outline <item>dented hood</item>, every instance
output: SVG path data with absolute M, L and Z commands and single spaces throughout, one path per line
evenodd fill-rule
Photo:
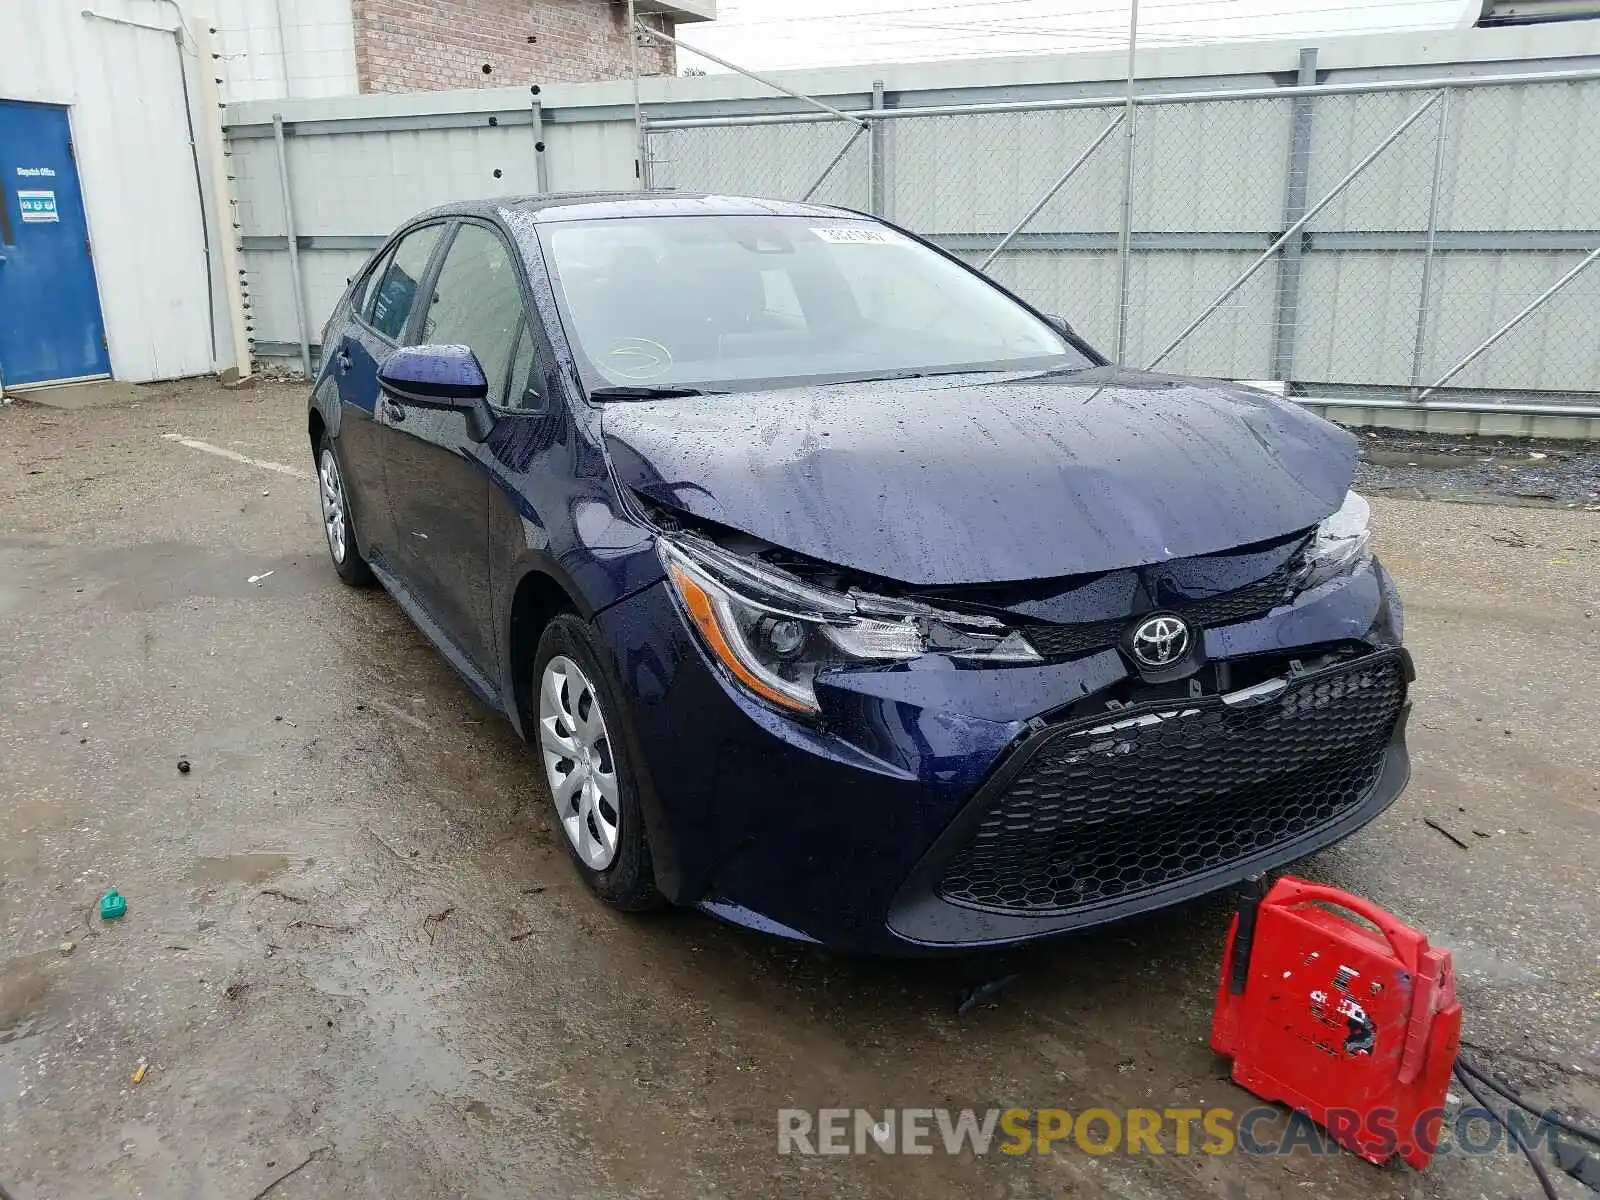
M 601 428 L 618 481 L 650 499 L 830 563 L 917 586 L 1014 581 L 1105 571 L 1226 550 L 1309 527 L 1339 508 L 1353 477 L 1356 443 L 1349 434 L 1285 401 L 1229 385 L 1099 369 L 1059 379 L 1033 380 L 971 376 L 873 382 L 605 405 Z

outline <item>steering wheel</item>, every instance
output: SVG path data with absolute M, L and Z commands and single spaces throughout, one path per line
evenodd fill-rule
M 658 377 L 670 369 L 674 361 L 670 350 L 659 342 L 644 338 L 624 338 L 618 340 L 603 356 L 602 368 L 608 372 L 623 378 L 644 380 Z

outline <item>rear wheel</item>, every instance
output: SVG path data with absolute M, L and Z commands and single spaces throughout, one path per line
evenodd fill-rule
M 332 438 L 324 432 L 318 448 L 318 481 L 324 530 L 333 564 L 341 580 L 350 586 L 367 587 L 375 583 L 375 577 L 360 551 L 351 517 L 343 474 Z
M 606 903 L 629 912 L 655 908 L 664 902 L 655 884 L 651 855 L 644 827 L 637 780 L 626 744 L 624 704 L 604 668 L 590 627 L 576 616 L 565 614 L 553 618 L 542 636 L 533 666 L 535 734 L 562 840 L 585 881 Z

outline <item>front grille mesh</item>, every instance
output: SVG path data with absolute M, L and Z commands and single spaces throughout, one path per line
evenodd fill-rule
M 1200 600 L 1166 606 L 1161 610 L 1180 614 L 1202 629 L 1239 622 L 1264 615 L 1287 600 L 1297 562 L 1292 560 L 1264 579 L 1226 593 Z M 1072 658 L 1115 647 L 1132 617 L 1121 617 L 1116 619 L 1070 624 L 1032 623 L 1021 628 L 1025 638 L 1046 659 Z
M 1217 697 L 1128 707 L 1103 717 L 1058 732 L 1039 748 L 980 819 L 971 838 L 947 865 L 936 891 L 947 900 L 984 909 L 1040 915 L 1060 913 L 1180 885 L 1193 877 L 1304 838 L 1357 808 L 1373 789 L 1407 690 L 1401 658 L 1386 654 L 1307 674 L 1270 699 L 1245 707 L 1228 706 Z

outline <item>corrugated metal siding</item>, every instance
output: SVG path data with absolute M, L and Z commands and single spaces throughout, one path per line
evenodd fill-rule
M 812 199 L 817 202 L 863 209 L 868 203 L 868 155 L 865 135 L 856 138 L 857 127 L 840 122 L 775 126 L 678 130 L 651 139 L 652 183 L 656 188 L 715 192 L 732 195 L 782 196 L 802 198 L 830 163 L 855 138 L 841 161 Z
M 1429 384 L 1580 259 L 1583 251 L 1504 241 L 1537 230 L 1600 239 L 1600 83 L 1462 88 L 1419 118 L 1306 227 L 1291 377 L 1310 384 L 1409 388 L 1415 378 Z M 1141 105 L 1133 194 L 1135 250 L 1130 272 L 1128 361 L 1150 362 L 1283 232 L 1295 110 L 1310 108 L 1305 205 L 1315 205 L 1431 95 L 1408 92 Z M 883 213 L 979 262 L 1117 115 L 1108 107 L 899 118 L 883 124 Z M 529 131 L 523 128 L 296 134 L 289 140 L 301 234 L 380 234 L 421 207 L 446 199 L 533 189 Z M 1109 348 L 1114 335 L 1123 138 L 1109 136 L 990 270 L 1042 308 L 1067 316 L 1092 341 Z M 822 122 L 654 129 L 649 140 L 656 187 L 801 197 L 854 133 L 847 123 Z M 1564 392 L 1600 391 L 1600 350 L 1591 319 L 1600 278 L 1598 266 L 1455 381 L 1459 386 Z M 553 190 L 633 186 L 634 135 L 624 89 L 595 85 L 560 89 L 544 128 L 549 185 Z M 1161 364 L 1163 369 L 1237 378 L 1271 377 L 1282 259 L 1268 262 Z M 278 232 L 271 141 L 240 140 L 241 217 L 248 233 Z M 1418 357 L 1417 326 L 1433 170 L 1441 129 L 1446 140 L 1438 210 L 1440 232 L 1502 238 L 1499 250 L 1443 241 L 1434 259 L 1431 308 Z M 852 145 L 813 198 L 857 208 L 870 207 L 870 157 L 864 136 Z M 295 109 L 295 119 L 428 118 L 422 98 L 363 99 Z M 654 119 L 715 115 L 714 88 L 741 105 L 754 85 L 729 78 L 663 83 L 695 94 L 679 104 L 650 102 Z M 949 80 L 956 67 L 941 67 L 938 92 L 900 91 L 891 105 L 993 100 L 999 67 L 974 65 L 970 95 Z M 316 322 L 349 269 L 348 252 L 315 249 L 303 257 L 339 264 L 307 289 Z M 832 73 L 827 97 L 858 107 L 871 92 L 871 72 Z M 433 109 L 453 115 L 514 104 L 510 93 L 440 97 Z M 1374 70 L 1346 52 L 1333 75 L 1424 77 L 1447 68 L 1421 65 Z M 287 307 L 257 305 L 265 340 L 294 341 Z M 1199 52 L 1185 56 L 1172 81 L 1145 80 L 1155 90 L 1200 88 Z M 1204 59 L 1219 74 L 1231 56 L 1260 68 L 1261 49 L 1218 49 Z M 1563 54 L 1600 41 L 1592 33 L 1564 40 Z M 1479 71 L 1513 72 L 1526 63 L 1483 64 Z M 1019 81 L 1034 70 L 1018 61 Z

